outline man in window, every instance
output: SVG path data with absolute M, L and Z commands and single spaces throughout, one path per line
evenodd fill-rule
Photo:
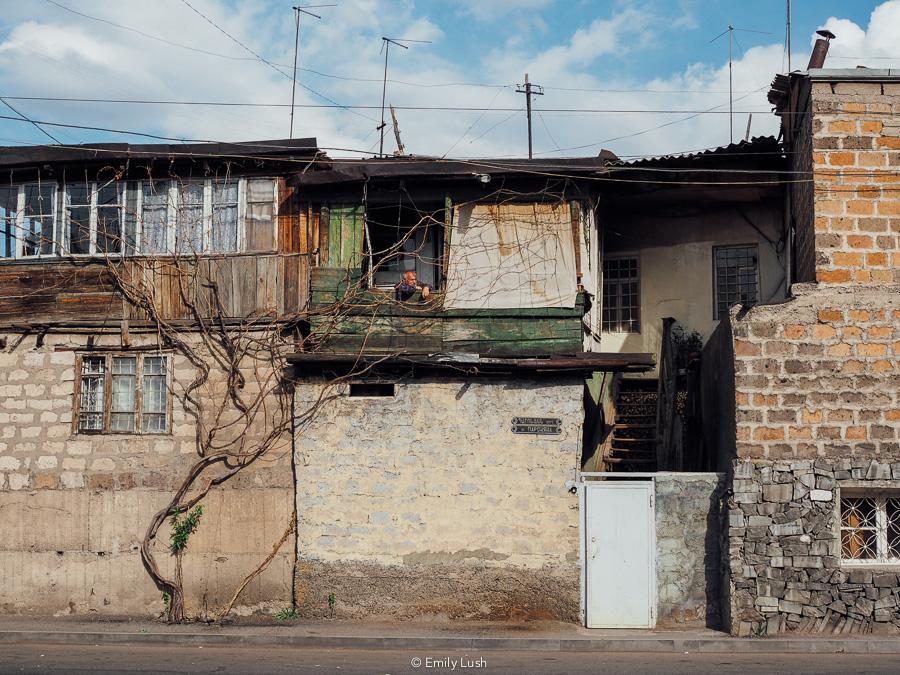
M 395 300 L 405 302 L 413 298 L 417 293 L 421 293 L 421 300 L 427 300 L 431 293 L 431 288 L 426 284 L 420 285 L 417 281 L 417 273 L 413 270 L 402 273 L 400 282 L 394 287 L 395 291 Z

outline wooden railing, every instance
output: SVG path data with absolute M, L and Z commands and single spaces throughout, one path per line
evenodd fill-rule
M 658 387 L 656 433 L 657 445 L 657 471 L 677 470 L 681 469 L 675 457 L 674 446 L 675 401 L 677 385 L 677 366 L 672 331 L 676 319 L 669 317 L 663 319 L 663 326 L 658 365 Z

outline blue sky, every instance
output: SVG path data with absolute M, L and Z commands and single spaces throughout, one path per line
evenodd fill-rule
M 727 36 L 709 43 L 731 23 L 738 29 L 734 51 L 734 137 L 743 137 L 752 111 L 752 136 L 776 131 L 764 93 L 774 73 L 784 69 L 785 1 L 774 0 L 705 2 L 698 0 L 337 0 L 339 7 L 319 9 L 323 20 L 303 19 L 297 101 L 302 106 L 329 104 L 378 107 L 381 97 L 381 35 L 423 39 L 431 42 L 392 50 L 387 101 L 398 106 L 399 125 L 408 152 L 445 156 L 520 156 L 527 152 L 523 96 L 514 91 L 526 71 L 546 92 L 535 100 L 534 137 L 537 156 L 593 155 L 603 147 L 628 156 L 695 150 L 729 142 Z M 203 0 L 127 0 L 28 0 L 5 7 L 0 24 L 0 96 L 24 115 L 34 119 L 192 139 L 239 140 L 288 137 L 294 26 L 290 2 Z M 900 1 L 793 1 L 793 68 L 806 66 L 814 30 L 826 25 L 838 35 L 829 58 L 829 67 L 900 67 Z M 314 136 L 333 155 L 359 156 L 378 148 L 378 109 L 298 107 L 295 112 L 295 136 Z M 150 142 L 138 136 L 46 126 L 42 129 L 64 143 L 104 141 Z M 16 97 L 42 97 L 254 103 L 265 107 L 243 107 L 24 100 Z M 22 121 L 0 120 L 0 144 L 52 143 L 44 132 Z M 410 110 L 417 106 L 475 108 L 470 111 Z M 387 151 L 395 149 L 392 132 L 384 143 Z

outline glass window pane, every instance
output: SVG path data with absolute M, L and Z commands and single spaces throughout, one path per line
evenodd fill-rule
M 73 254 L 90 254 L 90 203 L 91 195 L 89 186 L 85 184 L 66 185 L 65 193 L 67 226 L 68 232 L 68 251 Z
M 137 196 L 141 185 L 130 181 L 126 183 L 125 194 L 125 200 L 123 218 L 123 252 L 127 254 L 132 254 L 136 252 L 137 236 L 137 222 L 138 218 L 137 209 Z
M 238 210 L 238 183 L 233 181 L 222 183 L 213 183 L 213 206 L 210 245 L 211 250 L 217 252 L 229 252 L 237 250 Z
M 203 199 L 204 187 L 202 182 L 181 183 L 178 188 L 179 195 L 176 220 L 176 253 L 191 254 L 203 252 Z
M 105 361 L 104 357 L 84 357 L 82 361 L 79 419 L 78 425 L 80 431 L 102 431 L 103 425 L 104 383 Z
M 120 185 L 116 183 L 110 183 L 99 188 L 97 192 L 97 230 L 96 241 L 97 251 L 101 253 L 122 253 L 121 211 L 120 202 Z
M 167 428 L 167 410 L 166 362 L 164 357 L 144 357 L 143 388 L 142 431 L 147 432 L 165 432 Z
M 716 318 L 724 316 L 731 305 L 738 303 L 749 305 L 755 304 L 758 300 L 758 269 L 757 250 L 755 246 L 717 247 L 714 253 L 715 267 L 714 274 L 716 289 Z
M 0 187 L 0 257 L 16 257 L 16 215 L 19 191 L 17 186 Z
M 115 357 L 112 363 L 111 415 L 110 426 L 112 431 L 123 431 L 128 432 L 134 430 L 135 408 L 136 359 L 132 357 Z
M 168 183 L 164 181 L 159 181 L 154 183 L 146 182 L 142 183 L 142 229 L 141 252 L 149 254 L 168 252 L 168 239 L 167 228 L 169 197 L 168 192 Z
M 52 253 L 54 249 L 53 214 L 54 212 L 53 201 L 55 197 L 55 185 L 49 184 L 32 184 L 24 186 L 25 200 L 25 214 L 24 229 L 23 254 L 29 256 Z
M 639 266 L 637 258 L 612 258 L 603 261 L 603 305 L 601 313 L 601 329 L 610 332 L 640 332 L 640 322 Z

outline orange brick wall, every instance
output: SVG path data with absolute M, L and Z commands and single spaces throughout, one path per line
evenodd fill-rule
M 900 112 L 900 84 L 869 82 L 812 83 L 811 103 L 812 163 L 814 179 L 815 280 L 827 284 L 879 284 L 900 282 Z M 799 142 L 795 150 L 805 150 Z

